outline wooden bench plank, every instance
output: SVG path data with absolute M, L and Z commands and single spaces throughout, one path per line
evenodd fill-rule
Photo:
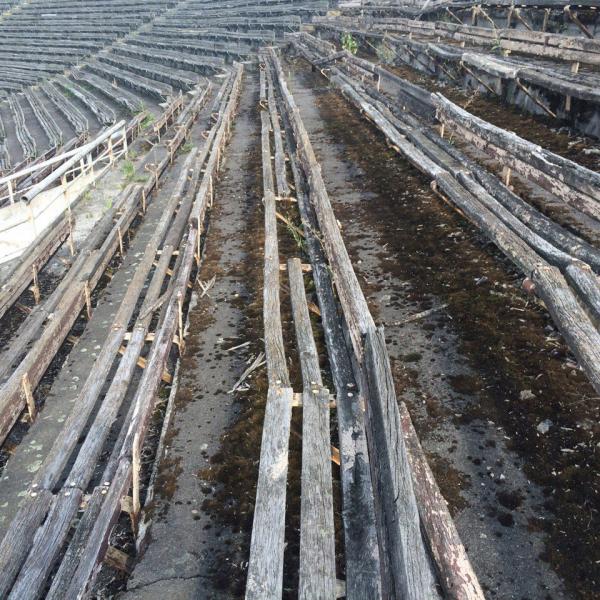
M 323 386 L 318 357 L 318 353 L 314 339 L 305 292 L 301 259 L 295 258 L 288 261 L 288 271 L 289 283 L 295 329 L 301 365 L 304 392 Z
M 264 308 L 265 350 L 269 382 L 270 385 L 284 387 L 289 385 L 289 376 L 286 362 L 282 332 L 280 308 L 279 258 L 277 234 L 276 201 L 275 199 L 269 140 L 269 117 L 265 111 L 261 111 L 262 131 L 262 152 L 265 219 L 264 266 L 264 285 L 263 296 Z
M 283 562 L 285 527 L 286 489 L 288 462 L 289 440 L 293 395 L 293 391 L 290 387 L 269 389 L 268 393 L 263 430 L 258 481 L 253 523 L 245 600 L 280 600 L 282 595 L 283 579 Z
M 301 263 L 297 258 L 288 261 L 288 268 L 292 306 L 304 388 L 303 407 L 300 550 L 299 598 L 308 600 L 315 598 L 334 600 L 335 596 L 335 552 L 333 512 L 332 477 L 330 451 L 330 415 L 328 390 L 323 388 L 316 345 L 314 339 L 306 298 Z
M 373 438 L 373 448 L 377 451 L 378 483 L 382 508 L 383 532 L 387 538 L 393 597 L 416 600 L 439 597 L 435 589 L 435 578 L 424 541 L 421 535 L 420 522 L 412 479 L 411 468 L 408 460 L 394 385 L 383 329 L 368 331 L 365 341 L 365 366 L 369 388 L 369 407 L 371 431 Z

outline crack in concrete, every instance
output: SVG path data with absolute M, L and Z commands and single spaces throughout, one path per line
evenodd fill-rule
M 198 573 L 193 575 L 187 576 L 181 576 L 161 578 L 157 579 L 157 580 L 141 584 L 131 588 L 127 588 L 127 592 L 136 592 L 153 585 L 156 585 L 157 583 L 173 581 L 187 581 L 195 579 L 205 579 L 210 577 L 209 575 L 203 574 Z

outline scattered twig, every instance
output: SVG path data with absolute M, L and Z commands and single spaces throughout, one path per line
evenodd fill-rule
M 243 373 L 228 394 L 234 393 L 244 382 L 251 373 L 265 364 L 265 354 L 262 352 L 260 352 L 247 369 Z
M 392 326 L 401 326 L 421 319 L 433 314 L 438 311 L 442 310 L 448 306 L 446 303 L 436 307 L 414 314 L 400 321 L 395 322 L 390 324 Z
M 250 345 L 250 341 L 246 341 L 248 342 L 245 342 L 236 346 L 235 346 L 225 350 L 228 352 L 232 352 L 233 351 L 241 348 Z
M 198 283 L 202 290 L 202 292 L 200 296 L 200 298 L 204 297 L 205 295 L 210 297 L 210 294 L 207 292 L 214 286 L 216 279 L 216 275 L 206 282 L 206 283 L 198 279 Z

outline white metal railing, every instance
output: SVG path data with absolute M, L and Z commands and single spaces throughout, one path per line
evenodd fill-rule
M 20 200 L 29 201 L 39 193 L 45 190 L 57 180 L 61 178 L 61 184 L 66 187 L 80 176 L 86 175 L 91 171 L 98 170 L 102 172 L 115 161 L 118 157 L 127 152 L 126 121 L 120 121 L 102 133 L 90 142 L 80 147 L 53 157 L 45 161 L 25 168 L 4 177 L 0 178 L 0 190 L 4 190 L 0 197 L 0 206 Z M 29 175 L 33 175 L 37 172 L 42 172 L 48 167 L 62 161 L 63 164 L 38 183 L 33 183 L 22 189 L 17 190 L 17 182 Z M 102 145 L 106 145 L 104 149 L 100 149 Z
M 8 193 L 0 197 L 0 202 L 4 201 L 6 205 L 0 208 L 0 263 L 16 258 L 35 240 L 37 236 L 54 222 L 81 196 L 90 185 L 100 177 L 121 157 L 127 154 L 128 149 L 126 121 L 121 121 L 102 133 L 93 141 L 65 154 L 20 171 L 0 179 L 0 189 L 3 184 Z M 64 161 L 60 166 L 40 181 L 17 191 L 14 186 L 15 181 L 35 172 L 40 172 L 60 160 Z

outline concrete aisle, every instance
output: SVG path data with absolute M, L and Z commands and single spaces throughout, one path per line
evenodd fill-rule
M 222 554 L 224 546 L 233 537 L 232 532 L 216 524 L 202 507 L 204 501 L 211 496 L 209 486 L 203 485 L 198 473 L 208 467 L 210 458 L 220 449 L 222 435 L 238 414 L 240 406 L 229 392 L 244 370 L 249 353 L 248 346 L 233 352 L 224 351 L 247 341 L 244 335 L 245 310 L 257 281 L 244 270 L 245 240 L 252 236 L 251 215 L 260 209 L 260 197 L 256 191 L 260 183 L 251 167 L 257 160 L 260 144 L 256 105 L 258 101 L 257 74 L 248 69 L 245 75 L 238 113 L 234 124 L 232 137 L 224 152 L 225 164 L 215 191 L 215 203 L 211 214 L 204 259 L 198 276 L 203 282 L 217 277 L 208 297 L 200 298 L 196 287 L 197 304 L 190 312 L 186 351 L 181 364 L 179 384 L 171 424 L 167 434 L 167 452 L 159 467 L 149 545 L 128 582 L 128 591 L 120 596 L 126 600 L 141 599 L 228 598 L 229 594 L 216 589 L 213 576 L 224 568 Z

